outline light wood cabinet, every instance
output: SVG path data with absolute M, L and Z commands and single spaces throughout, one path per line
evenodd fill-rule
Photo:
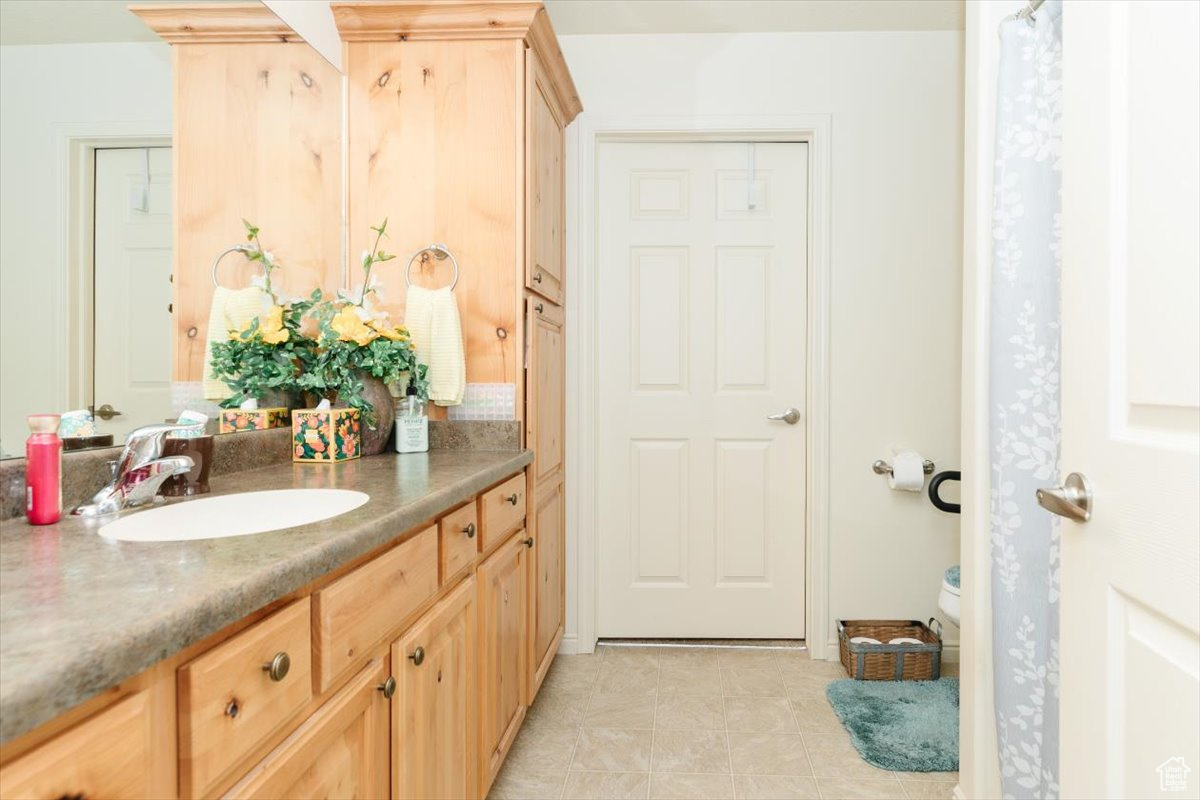
M 389 789 L 388 760 L 388 701 L 384 693 L 388 674 L 383 662 L 375 659 L 228 792 L 229 798 L 260 798 L 264 800 L 352 800 L 368 800 L 387 796 Z
M 402 621 L 414 614 L 438 589 L 438 535 L 436 526 L 430 526 L 393 549 L 326 586 L 313 595 L 313 633 L 319 692 L 325 692 L 354 665 L 368 657 L 371 647 L 388 637 Z
M 329 292 L 342 286 L 342 81 L 339 72 L 265 7 L 246 4 L 225 7 L 145 6 L 131 9 L 172 46 L 175 185 L 173 296 L 173 381 L 202 381 L 206 336 L 213 290 L 212 263 L 222 250 L 245 241 L 244 218 L 261 227 L 264 246 L 273 252 L 282 267 L 273 279 L 285 297 L 307 295 L 315 286 Z M 245 288 L 258 266 L 233 253 L 221 261 L 220 282 L 227 288 Z
M 481 795 L 485 795 L 501 766 L 524 718 L 526 701 L 526 667 L 529 651 L 527 589 L 530 578 L 527 562 L 532 540 L 520 529 L 479 566 L 477 574 L 479 606 L 480 678 L 480 733 L 479 742 Z
M 310 623 L 310 600 L 307 596 L 236 635 L 180 668 L 178 675 L 179 730 L 181 793 L 188 798 L 208 795 L 253 749 L 299 714 L 312 698 Z
M 564 449 L 565 372 L 564 317 L 562 309 L 537 296 L 527 298 L 527 311 L 530 341 L 527 369 L 527 446 L 535 453 L 531 473 L 535 499 L 540 488 L 562 480 Z
M 148 670 L 0 750 L 0 797 L 214 797 L 475 798 L 485 796 L 510 749 L 563 634 L 563 501 L 561 480 L 538 496 L 536 514 L 527 504 L 525 471 L 502 481 L 382 549 L 295 593 L 300 596 L 276 609 L 265 609 Z M 464 520 L 487 519 L 497 539 L 486 553 L 475 546 L 455 574 L 439 587 L 439 531 L 462 534 Z
M 392 709 L 392 796 L 397 800 L 455 800 L 476 796 L 476 654 L 475 578 L 468 578 L 424 615 L 390 650 L 397 686 Z
M 33 800 L 56 800 L 73 797 L 127 799 L 151 797 L 164 789 L 152 783 L 151 768 L 155 745 L 151 733 L 151 715 L 147 692 L 140 692 L 117 702 L 37 749 L 0 768 L 0 796 Z
M 473 562 L 478 551 L 479 537 L 478 511 L 476 502 L 472 501 L 442 518 L 439 523 L 440 573 L 440 581 L 442 585 L 449 583 Z
M 481 538 L 481 548 L 485 552 L 500 542 L 516 528 L 522 525 L 526 515 L 526 506 L 527 480 L 525 474 L 520 474 L 489 490 L 480 496 Z
M 536 53 L 531 50 L 526 53 L 526 156 L 528 176 L 527 191 L 526 287 L 557 304 L 562 305 L 565 250 L 564 122 L 553 92 L 552 83 Z
M 532 703 L 550 667 L 564 632 L 565 606 L 564 565 L 565 545 L 565 514 L 562 482 L 549 487 L 541 487 L 535 495 L 536 508 L 532 513 L 530 533 L 534 542 L 529 563 L 531 575 L 529 587 L 530 623 L 530 661 L 528 671 L 528 703 Z

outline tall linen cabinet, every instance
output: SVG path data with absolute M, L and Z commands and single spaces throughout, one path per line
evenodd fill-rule
M 565 604 L 564 409 L 564 129 L 583 109 L 541 2 L 443 3 L 333 3 L 344 47 L 348 118 L 348 232 L 351 255 L 371 248 L 371 226 L 388 217 L 391 251 L 409 255 L 433 243 L 445 243 L 458 259 L 459 273 L 455 290 L 463 320 L 468 383 L 515 385 L 527 446 L 536 453 L 529 474 L 528 558 L 526 703 L 536 695 L 563 635 Z M 449 263 L 424 258 L 411 265 L 412 281 L 431 287 L 446 285 L 454 279 Z M 386 308 L 402 316 L 404 299 L 398 292 L 389 295 Z

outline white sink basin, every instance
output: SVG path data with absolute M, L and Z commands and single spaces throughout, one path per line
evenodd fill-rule
M 111 540 L 146 542 L 185 541 L 243 536 L 278 530 L 325 520 L 348 512 L 366 503 L 370 497 L 362 492 L 331 489 L 295 489 L 241 493 L 187 501 L 130 514 L 105 525 L 99 529 L 100 535 Z

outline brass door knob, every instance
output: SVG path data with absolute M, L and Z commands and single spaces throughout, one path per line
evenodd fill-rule
M 532 549 L 534 545 L 534 538 L 530 537 L 523 540 L 523 544 L 528 548 Z
M 385 698 L 389 699 L 393 697 L 396 689 L 396 679 L 392 676 L 388 676 L 385 682 L 377 686 L 377 689 L 382 692 Z
M 474 538 L 477 529 L 475 523 L 472 522 L 462 529 L 462 532 L 466 534 L 468 538 Z
M 269 663 L 263 665 L 262 669 L 267 673 L 270 680 L 277 682 L 283 680 L 289 672 L 290 666 L 290 656 L 285 652 L 281 651 L 275 655 Z
M 115 410 L 111 404 L 104 404 L 95 410 L 95 416 L 97 416 L 104 420 L 110 420 L 117 416 L 121 416 L 122 412 Z
M 420 666 L 425 659 L 425 651 L 423 647 L 418 646 L 408 657 L 416 666 Z
M 514 493 L 509 495 L 505 500 L 514 506 L 518 505 L 519 495 L 516 493 Z

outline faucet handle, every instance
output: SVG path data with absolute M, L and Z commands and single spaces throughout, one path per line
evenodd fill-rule
M 194 427 L 194 424 L 160 423 L 140 427 L 132 431 L 127 435 L 124 448 L 116 466 L 115 476 L 119 476 L 150 461 L 162 456 L 164 440 L 169 433 L 187 430 Z

